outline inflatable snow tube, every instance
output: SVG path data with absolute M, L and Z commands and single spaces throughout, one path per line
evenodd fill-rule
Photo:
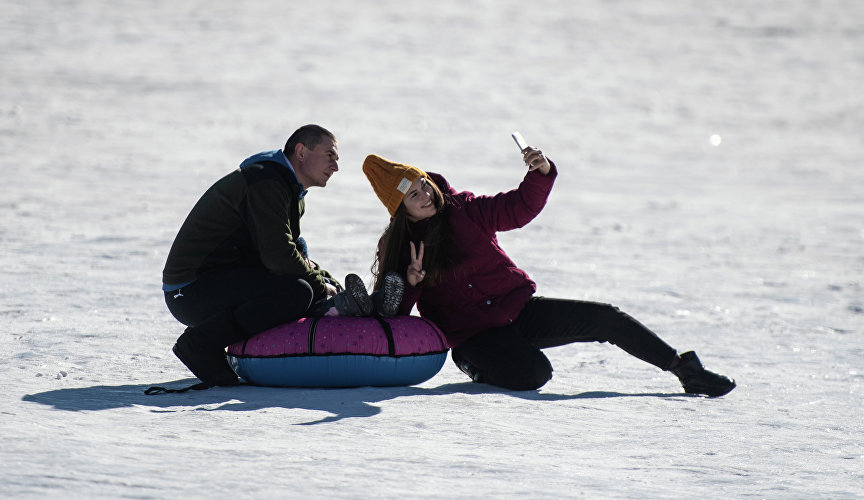
M 229 363 L 238 376 L 255 385 L 283 387 L 349 387 L 372 386 L 406 386 L 421 383 L 431 378 L 440 371 L 446 359 L 448 349 L 444 335 L 433 323 L 415 316 L 398 316 L 393 318 L 344 317 L 305 318 L 270 329 L 228 347 L 227 354 Z

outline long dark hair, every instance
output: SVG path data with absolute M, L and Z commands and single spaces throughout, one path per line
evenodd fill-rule
M 448 216 L 447 209 L 452 203 L 450 196 L 443 194 L 435 183 L 430 181 L 434 202 L 438 210 L 436 214 L 429 219 L 427 228 L 423 238 L 424 248 L 423 269 L 427 270 L 423 282 L 434 285 L 440 281 L 444 272 L 455 265 L 459 259 L 453 242 L 452 231 Z M 403 202 L 399 207 L 379 240 L 377 253 L 371 269 L 375 280 L 374 290 L 381 289 L 384 277 L 388 272 L 395 272 L 405 279 L 405 273 L 410 262 L 411 223 Z

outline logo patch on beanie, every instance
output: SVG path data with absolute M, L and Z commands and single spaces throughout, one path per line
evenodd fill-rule
M 406 178 L 402 178 L 402 179 L 397 187 L 397 190 L 404 194 L 407 192 L 411 185 L 413 183 Z

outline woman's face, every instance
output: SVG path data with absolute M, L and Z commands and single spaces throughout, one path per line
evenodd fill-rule
M 412 222 L 415 222 L 429 218 L 435 215 L 438 210 L 435 204 L 435 199 L 432 188 L 429 182 L 426 178 L 421 177 L 414 181 L 404 197 L 403 201 L 408 219 Z

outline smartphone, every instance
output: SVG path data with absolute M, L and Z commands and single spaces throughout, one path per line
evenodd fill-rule
M 514 140 L 522 153 L 525 149 L 529 147 L 528 145 L 522 136 L 518 131 L 514 131 L 511 135 Z

